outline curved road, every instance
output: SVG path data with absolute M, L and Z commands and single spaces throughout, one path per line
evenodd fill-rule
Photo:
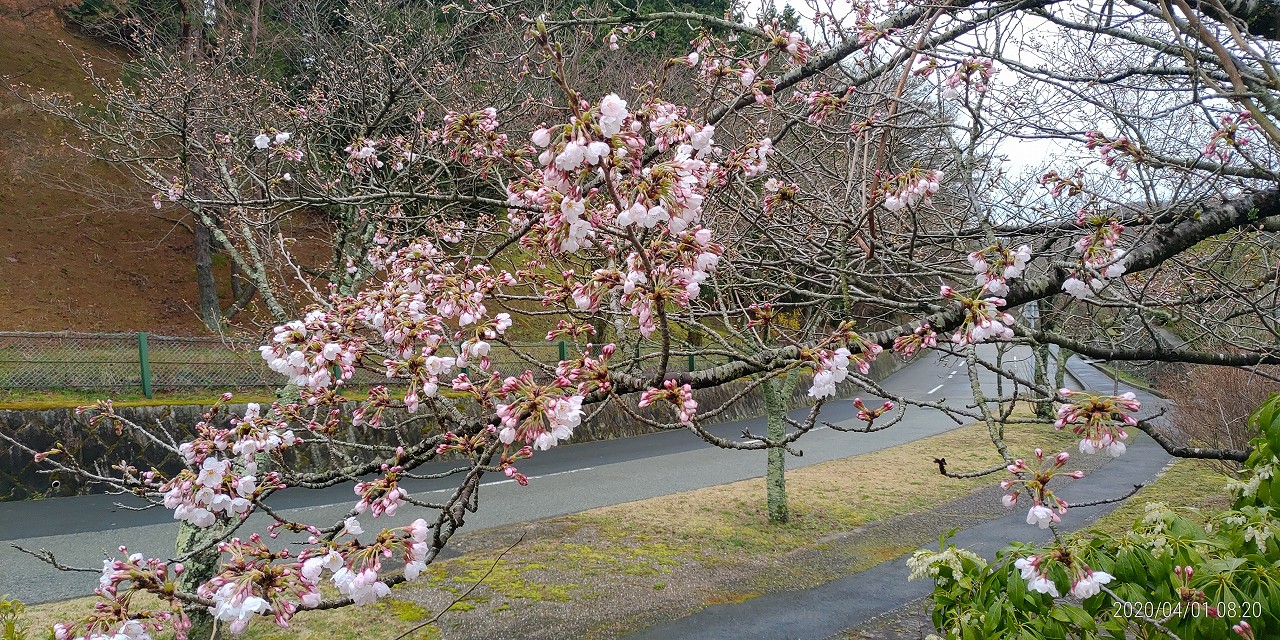
M 467 531 L 550 517 L 597 507 L 669 494 L 761 476 L 765 466 L 765 452 L 721 450 L 687 432 L 674 431 L 636 437 L 555 447 L 520 466 L 532 480 L 526 488 L 501 478 L 486 483 L 479 512 L 469 516 Z M 133 511 L 115 504 L 117 498 L 98 495 L 0 504 L 0 591 L 30 604 L 90 594 L 97 583 L 97 574 L 61 572 L 13 548 L 15 544 L 31 549 L 50 549 L 65 565 L 99 567 L 104 555 L 117 555 L 118 544 L 153 557 L 171 556 L 177 526 L 168 510 Z M 903 421 L 890 429 L 869 434 L 840 433 L 823 427 L 797 441 L 804 455 L 787 459 L 790 467 L 800 467 L 877 450 L 954 429 L 957 425 L 937 411 L 909 408 Z M 932 352 L 887 378 L 882 384 L 893 393 L 963 404 L 973 402 L 962 362 Z M 316 491 L 291 490 L 273 496 L 270 504 L 294 517 L 322 523 L 339 520 L 356 501 L 349 485 Z M 710 429 L 721 436 L 736 437 L 745 429 L 763 433 L 763 418 L 718 425 Z M 823 419 L 837 424 L 852 421 L 855 413 L 849 401 L 837 401 L 824 408 Z M 451 490 L 448 480 L 408 483 L 405 488 L 418 497 Z M 385 526 L 402 525 L 418 515 L 406 508 Z M 268 518 L 254 515 L 247 525 L 261 531 Z M 1006 359 L 1008 365 L 1028 373 L 1029 362 Z M 993 388 L 993 374 L 983 378 Z

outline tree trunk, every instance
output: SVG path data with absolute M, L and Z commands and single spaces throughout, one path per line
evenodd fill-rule
M 1052 355 L 1048 344 L 1041 344 L 1034 348 L 1034 383 L 1039 386 L 1048 386 L 1049 380 L 1049 362 Z M 1052 399 L 1047 399 L 1036 402 L 1035 415 L 1040 418 L 1053 418 L 1055 413 L 1053 407 Z M 1055 389 L 1060 388 L 1055 385 Z
M 785 450 L 777 447 L 768 449 L 768 455 L 766 479 L 767 508 L 770 523 L 785 523 L 790 519 L 785 484 Z M 762 387 L 767 421 L 767 435 L 770 440 L 780 439 L 786 435 L 785 423 L 783 417 L 786 413 L 786 405 L 781 396 L 781 382 L 774 378 L 766 381 Z
M 1065 381 L 1066 367 L 1068 359 L 1074 354 L 1070 350 L 1060 347 L 1057 351 L 1055 377 L 1055 389 L 1063 388 Z
M 245 294 L 245 283 L 244 276 L 237 262 L 233 260 L 230 262 L 231 272 L 230 277 L 231 289 L 233 300 L 240 300 Z
M 786 414 L 789 408 L 789 401 L 798 379 L 797 372 L 791 371 L 784 379 L 772 378 L 766 380 L 762 387 L 767 423 L 767 437 L 771 440 L 780 440 L 786 436 Z M 766 482 L 767 509 L 771 523 L 784 523 L 790 520 L 785 484 L 785 448 L 775 447 L 768 450 Z
M 1054 360 L 1053 351 L 1046 342 L 1037 346 L 1033 350 L 1034 362 L 1034 383 L 1042 387 L 1049 386 L 1049 372 L 1051 368 L 1050 363 Z M 1053 301 L 1053 296 L 1034 302 L 1035 317 L 1032 321 L 1033 328 L 1047 333 L 1055 328 L 1055 317 Z M 1053 418 L 1055 414 L 1051 392 L 1050 397 L 1035 403 L 1035 415 L 1040 418 Z M 1062 387 L 1065 359 L 1056 366 L 1055 383 L 1052 387 L 1054 391 Z
M 216 331 L 221 328 L 222 319 L 212 264 L 212 233 L 199 216 L 196 216 L 194 231 L 194 252 L 197 284 L 198 288 L 198 308 L 200 317 L 203 323 L 212 330 Z
M 180 48 L 183 59 L 188 62 L 196 60 L 200 55 L 203 43 L 204 9 L 204 0 L 179 0 L 180 24 Z
M 256 54 L 257 46 L 259 38 L 262 0 L 252 0 L 251 5 L 251 20 L 248 50 L 251 56 Z
M 194 555 L 183 562 L 184 570 L 177 580 L 177 585 L 180 590 L 192 593 L 216 574 L 220 565 L 220 554 L 215 547 Z M 218 526 L 199 528 L 184 522 L 179 525 L 175 548 L 179 557 L 208 545 L 217 533 Z M 187 636 L 190 640 L 216 640 L 220 634 L 213 617 L 205 607 L 190 606 L 185 609 L 192 624 Z

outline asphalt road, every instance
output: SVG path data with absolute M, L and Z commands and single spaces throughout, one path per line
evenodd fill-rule
M 485 483 L 479 512 L 469 517 L 467 531 L 549 517 L 745 479 L 764 475 L 765 452 L 720 450 L 683 430 L 623 439 L 555 447 L 520 466 L 532 481 L 526 488 L 501 478 Z M 72 566 L 99 567 L 104 555 L 116 556 L 119 544 L 152 557 L 171 556 L 177 526 L 167 509 L 135 511 L 114 503 L 118 498 L 97 495 L 0 504 L 0 591 L 30 604 L 90 594 L 97 583 L 97 573 L 60 572 L 12 547 L 53 550 L 59 561 Z M 959 426 L 935 410 L 910 408 L 902 422 L 890 429 L 869 434 L 849 434 L 821 428 L 797 442 L 804 456 L 788 458 L 788 466 L 794 468 L 877 450 L 954 429 Z M 882 382 L 890 393 L 970 405 L 972 398 L 963 363 L 931 352 Z M 316 491 L 292 490 L 273 495 L 270 503 L 293 518 L 322 524 L 339 520 L 356 501 L 349 485 Z M 823 420 L 839 424 L 855 418 L 851 402 L 844 399 L 824 407 Z M 745 429 L 763 433 L 763 418 L 718 425 L 711 430 L 723 436 L 738 436 Z M 452 490 L 446 481 L 423 481 L 405 486 L 413 495 L 430 500 L 430 494 Z M 422 515 L 405 508 L 393 518 L 379 520 L 378 526 L 398 526 Z M 243 530 L 264 530 L 268 518 L 254 515 Z M 1005 365 L 1029 372 L 1029 362 L 1015 359 Z M 992 373 L 983 377 L 994 390 Z

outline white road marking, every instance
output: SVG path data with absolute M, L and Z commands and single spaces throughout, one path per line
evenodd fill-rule
M 940 384 L 929 391 L 928 394 L 932 394 L 936 392 L 944 386 L 944 385 Z
M 529 476 L 528 479 L 531 480 L 592 470 L 594 467 L 581 468 L 533 476 Z M 514 478 L 499 480 L 481 483 L 479 486 L 483 487 L 507 483 L 515 482 Z M 450 488 L 446 489 L 435 490 L 423 493 L 429 494 L 449 492 L 455 491 L 457 489 Z

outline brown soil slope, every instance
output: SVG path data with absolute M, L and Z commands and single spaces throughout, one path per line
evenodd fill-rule
M 75 135 L 62 124 L 40 114 L 11 91 L 0 92 L 0 330 L 146 331 L 183 334 L 203 332 L 194 309 L 196 297 L 191 233 L 171 220 L 183 214 L 170 206 L 158 212 L 151 207 L 150 194 L 103 164 L 91 161 L 62 145 L 63 139 Z M 96 59 L 119 57 L 111 50 L 70 33 L 50 10 L 23 16 L 0 5 L 0 78 L 5 86 L 17 83 L 74 94 L 77 98 L 92 99 L 77 60 L 84 54 Z

